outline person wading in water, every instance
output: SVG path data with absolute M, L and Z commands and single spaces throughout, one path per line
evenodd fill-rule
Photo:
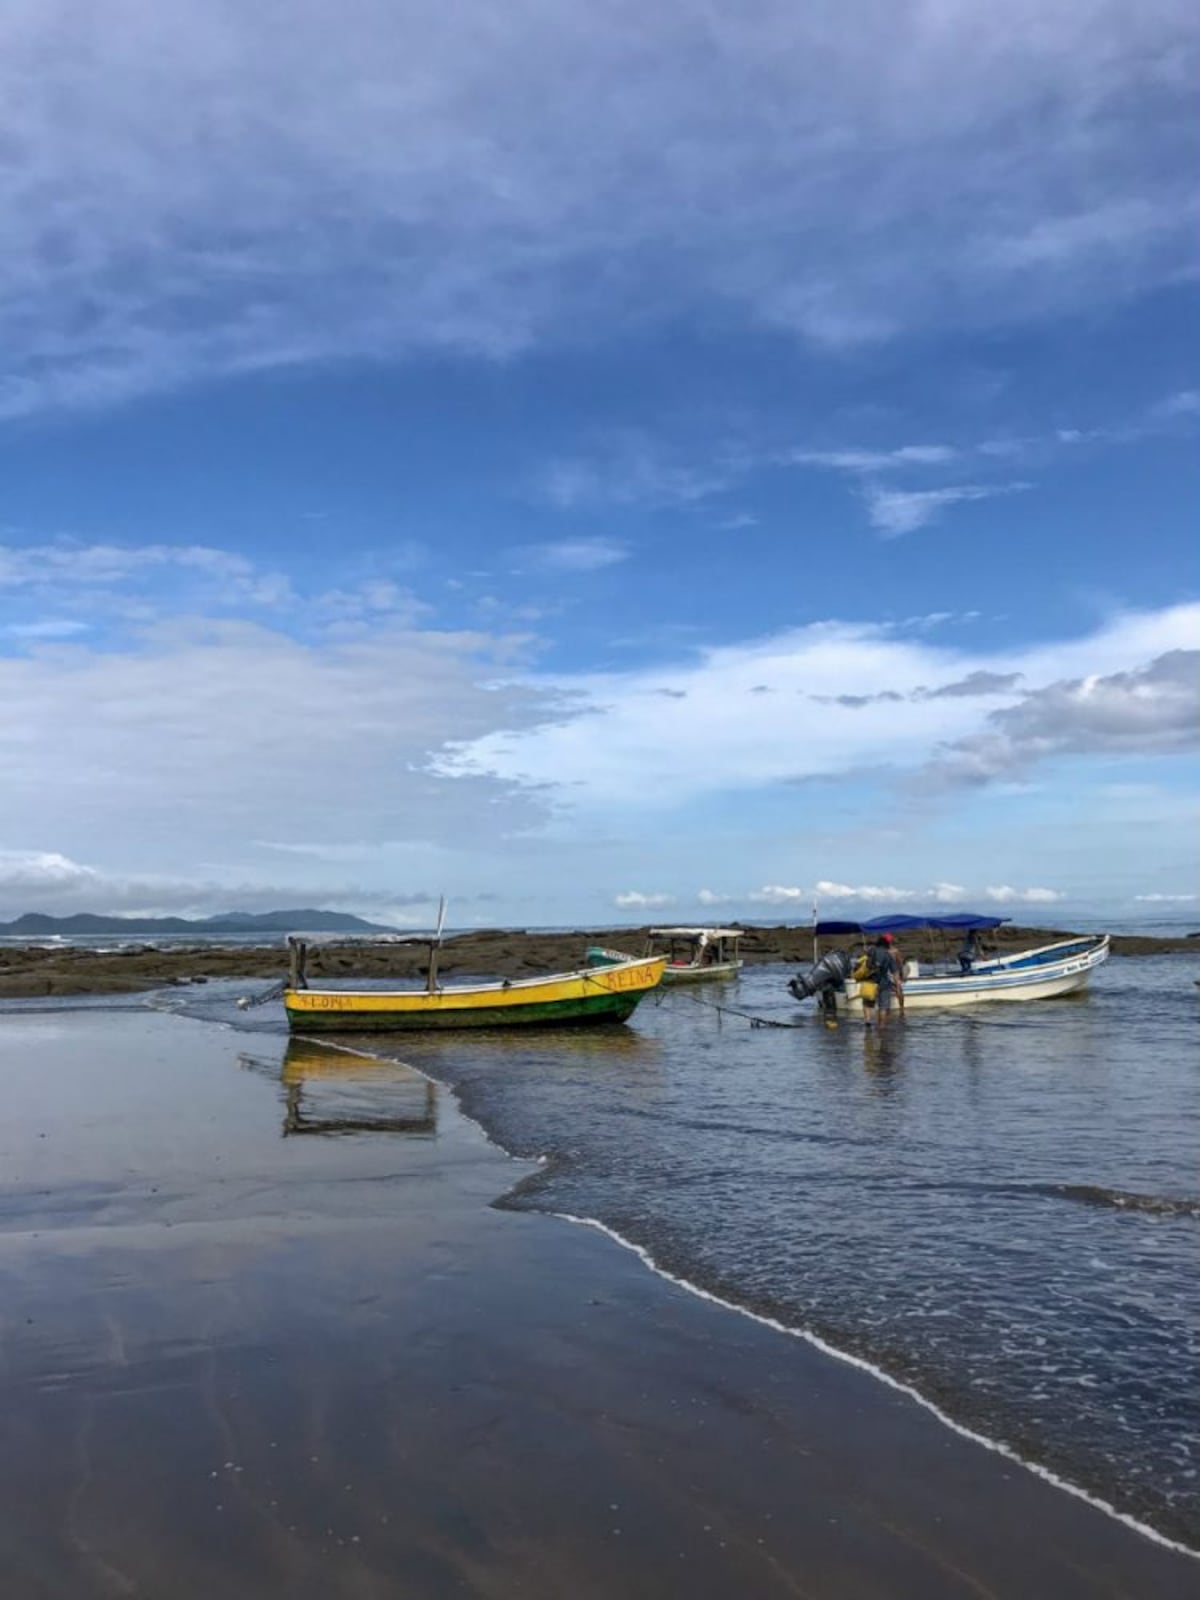
M 882 933 L 871 951 L 872 974 L 877 985 L 876 1007 L 878 1018 L 878 1025 L 881 1030 L 887 1026 L 893 1004 L 903 1010 L 903 970 L 891 933 Z

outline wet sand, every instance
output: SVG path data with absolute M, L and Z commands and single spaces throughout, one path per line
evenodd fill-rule
M 269 947 L 148 945 L 105 951 L 59 946 L 0 947 L 0 998 L 130 993 L 227 977 L 266 980 L 286 976 L 288 960 L 282 941 Z M 442 977 L 485 976 L 512 978 L 572 970 L 581 964 L 589 945 L 604 945 L 640 955 L 646 949 L 647 927 L 542 933 L 508 929 L 475 931 L 448 936 L 438 958 Z M 412 981 L 427 975 L 427 951 L 418 945 L 315 946 L 307 964 L 311 980 L 396 977 Z M 747 927 L 741 954 L 748 965 L 770 962 L 806 963 L 813 957 L 810 926 Z M 1200 939 L 1115 935 L 1110 943 L 1113 955 L 1141 955 L 1184 952 L 1200 955 Z M 1017 950 L 1074 936 L 1067 931 L 1006 925 L 987 938 L 1000 951 Z M 958 934 L 946 933 L 905 937 L 904 953 L 926 960 L 954 955 L 962 939 Z M 828 939 L 822 948 L 852 943 L 846 939 Z
M 110 1595 L 235 1600 L 393 1596 L 690 1597 L 1195 1596 L 1200 1567 L 948 1429 L 917 1404 L 858 1370 L 663 1281 L 603 1235 L 547 1217 L 496 1209 L 491 1203 L 532 1169 L 493 1148 L 442 1092 L 393 1063 L 346 1064 L 332 1054 L 161 1015 L 7 1015 L 0 1024 L 0 1258 L 4 1335 L 0 1348 L 0 1562 L 5 1600 L 82 1600 Z

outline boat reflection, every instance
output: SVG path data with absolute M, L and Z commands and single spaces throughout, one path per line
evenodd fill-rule
M 663 1040 L 637 1027 L 599 1026 L 591 1028 L 564 1028 L 477 1030 L 471 1036 L 468 1049 L 461 1036 L 422 1034 L 399 1039 L 368 1035 L 347 1035 L 344 1042 L 384 1054 L 393 1049 L 401 1050 L 408 1061 L 430 1066 L 439 1077 L 443 1066 L 467 1061 L 484 1062 L 498 1070 L 508 1070 L 520 1064 L 538 1063 L 555 1072 L 576 1068 L 599 1068 L 608 1072 L 626 1067 L 644 1071 L 661 1065 L 665 1058 Z M 656 1007 L 658 995 L 646 1004 Z
M 404 1063 L 326 1046 L 306 1040 L 291 1039 L 280 1063 L 242 1055 L 242 1065 L 252 1070 L 277 1073 L 284 1091 L 283 1135 L 333 1136 L 366 1133 L 390 1133 L 430 1137 L 437 1134 L 437 1084 Z

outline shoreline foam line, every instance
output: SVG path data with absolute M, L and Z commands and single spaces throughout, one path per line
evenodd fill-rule
M 1008 1444 L 978 1432 L 957 1421 L 916 1388 L 862 1358 L 831 1344 L 812 1331 L 792 1326 L 720 1296 L 660 1266 L 647 1248 L 629 1239 L 600 1220 L 552 1210 L 542 1210 L 540 1214 L 597 1231 L 639 1258 L 643 1265 L 655 1275 L 694 1296 L 793 1339 L 802 1340 L 826 1356 L 857 1368 L 877 1381 L 912 1400 L 956 1434 L 1004 1458 L 1057 1489 L 1102 1512 L 1158 1546 L 1200 1561 L 1200 1550 L 1181 1543 L 1041 1465 L 1020 1455 Z M 464 1111 L 457 1088 L 408 1061 L 399 1062 L 450 1093 L 459 1116 L 480 1133 L 487 1143 L 511 1160 L 545 1166 L 550 1158 L 543 1156 L 523 1157 L 508 1149 L 477 1120 Z M 364 1059 L 397 1060 L 352 1047 L 331 1044 L 326 1038 L 308 1040 Z
M 864 1359 L 833 1345 L 811 1331 L 790 1325 L 715 1294 L 661 1267 L 646 1248 L 628 1239 L 600 1220 L 561 1212 L 544 1213 L 574 1225 L 594 1229 L 637 1256 L 651 1272 L 692 1295 L 787 1336 L 808 1343 L 823 1354 L 857 1368 L 883 1384 L 913 1400 L 956 1434 L 997 1454 L 1062 1491 L 1104 1513 L 1155 1544 L 1200 1561 L 1200 1551 L 1174 1539 L 1043 1466 L 1020 1455 L 1011 1446 L 976 1431 L 957 1421 L 914 1387 Z

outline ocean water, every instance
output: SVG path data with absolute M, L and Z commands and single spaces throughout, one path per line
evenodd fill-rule
M 201 948 L 206 946 L 263 948 L 283 945 L 283 933 L 261 931 L 249 933 L 76 934 L 36 936 L 0 934 L 0 950 L 7 947 L 78 948 L 109 952 L 142 948 L 173 949 Z M 1148 917 L 1059 910 L 1055 908 L 1020 908 L 1012 915 L 1012 921 L 1082 932 L 1101 931 L 1150 937 L 1183 938 L 1200 929 L 1200 905 L 1191 915 L 1175 913 Z M 779 918 L 738 919 L 744 927 L 778 927 Z M 574 929 L 561 925 L 530 926 L 528 931 L 535 933 L 571 933 Z M 446 931 L 447 938 L 479 930 L 473 926 L 449 926 Z M 644 924 L 629 922 L 610 925 L 614 936 Z M 863 914 L 878 914 L 878 907 Z
M 82 949 L 105 952 L 145 949 L 177 950 L 209 947 L 264 948 L 282 946 L 285 937 L 281 933 L 208 933 L 104 934 L 0 935 L 0 948 Z
M 666 991 L 642 1004 L 628 1028 L 569 1033 L 362 1040 L 365 1049 L 389 1051 L 457 1089 L 467 1111 L 511 1152 L 545 1158 L 541 1172 L 504 1203 L 595 1219 L 646 1250 L 660 1267 L 732 1302 L 804 1330 L 910 1384 L 951 1417 L 1174 1537 L 1200 1548 L 1200 987 L 1200 959 L 1182 955 L 1109 960 L 1084 998 L 916 1015 L 882 1039 L 849 1022 L 830 1030 L 789 999 L 784 968 L 753 968 L 735 985 Z M 719 1001 L 799 1026 L 760 1029 L 712 1008 Z

